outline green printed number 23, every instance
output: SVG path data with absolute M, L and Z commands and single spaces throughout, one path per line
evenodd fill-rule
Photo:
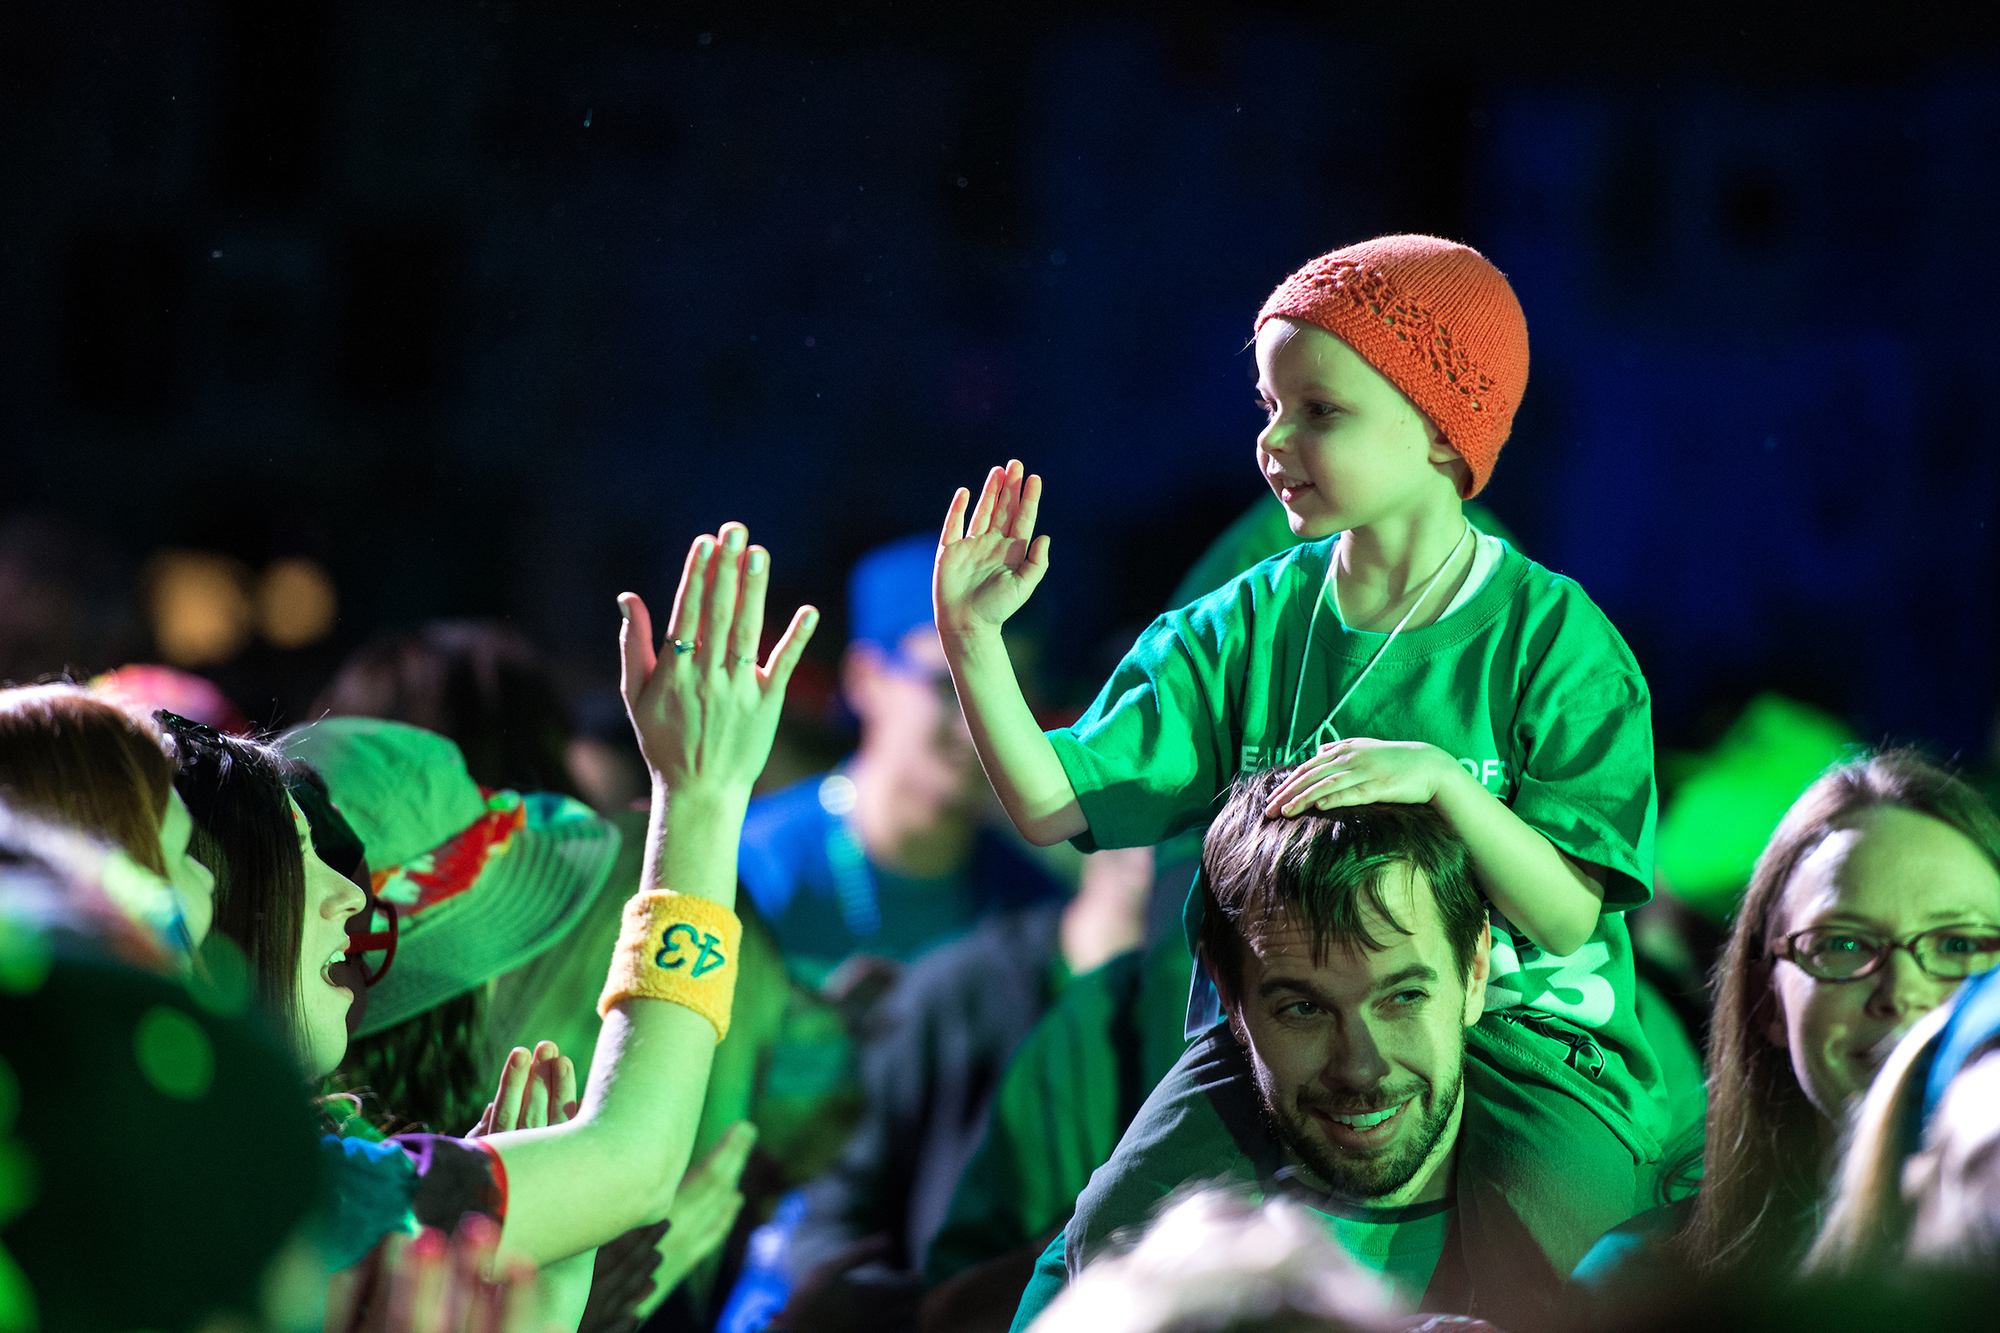
M 679 969 L 689 961 L 683 954 L 683 945 L 676 942 L 676 936 L 685 936 L 687 943 L 698 949 L 689 976 L 700 977 L 726 963 L 726 959 L 721 949 L 719 937 L 713 934 L 704 935 L 693 926 L 683 922 L 670 926 L 663 935 L 663 947 L 656 953 L 655 965 L 664 970 Z

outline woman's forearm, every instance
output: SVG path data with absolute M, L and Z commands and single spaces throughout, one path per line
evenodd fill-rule
M 617 1002 L 605 1016 L 578 1117 L 564 1125 L 492 1136 L 488 1141 L 500 1152 L 510 1182 L 505 1242 L 540 1262 L 557 1260 L 663 1218 L 690 1160 L 717 1041 L 715 1026 L 695 1010 L 657 999 L 634 997 Z M 646 890 L 670 888 L 734 907 L 736 850 L 748 792 L 685 790 L 676 797 L 657 787 L 641 884 Z

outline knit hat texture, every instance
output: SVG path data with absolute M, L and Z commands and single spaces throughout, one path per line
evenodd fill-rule
M 1280 315 L 1314 324 L 1344 341 L 1403 393 L 1438 427 L 1469 466 L 1471 480 L 1463 498 L 1475 496 L 1487 483 L 1528 379 L 1529 349 L 1525 316 L 1507 279 L 1478 252 L 1466 246 L 1424 235 L 1391 235 L 1355 244 L 1316 258 L 1284 280 L 1263 304 L 1255 328 Z

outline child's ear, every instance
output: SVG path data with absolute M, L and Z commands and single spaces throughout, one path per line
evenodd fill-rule
M 1450 474 L 1459 494 L 1464 495 L 1469 487 L 1471 476 L 1470 467 L 1437 425 L 1425 415 L 1423 421 L 1429 443 L 1428 460 L 1433 466 Z

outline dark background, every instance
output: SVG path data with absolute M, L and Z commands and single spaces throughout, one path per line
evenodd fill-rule
M 1916 12 L 1643 12 L 1240 5 L 1207 17 L 1156 6 L 835 4 L 694 8 L 555 3 L 177 4 L 10 6 L 0 40 L 0 676 L 95 670 L 152 653 L 135 588 L 146 558 L 166 546 L 321 562 L 342 599 L 334 635 L 298 651 L 257 646 L 211 671 L 258 721 L 295 720 L 346 648 L 433 615 L 499 615 L 552 651 L 578 686 L 610 678 L 617 590 L 667 597 L 688 537 L 734 516 L 773 548 L 781 598 L 835 611 L 817 655 L 838 653 L 842 572 L 867 545 L 937 524 L 951 489 L 1014 453 L 1045 474 L 1056 569 L 1031 608 L 1048 702 L 1081 704 L 1208 539 L 1256 496 L 1249 320 L 1273 284 L 1314 253 L 1383 231 L 1428 230 L 1475 244 L 1512 277 L 1530 320 L 1535 369 L 1513 436 L 1485 498 L 1533 557 L 1578 578 L 1630 639 L 1652 681 L 1662 745 L 1700 744 L 1751 690 L 1773 686 L 1847 716 L 1864 737 L 1914 739 L 1973 760 L 1988 748 L 2000 651 L 1995 252 L 2000 238 L 2000 67 L 1990 35 Z

